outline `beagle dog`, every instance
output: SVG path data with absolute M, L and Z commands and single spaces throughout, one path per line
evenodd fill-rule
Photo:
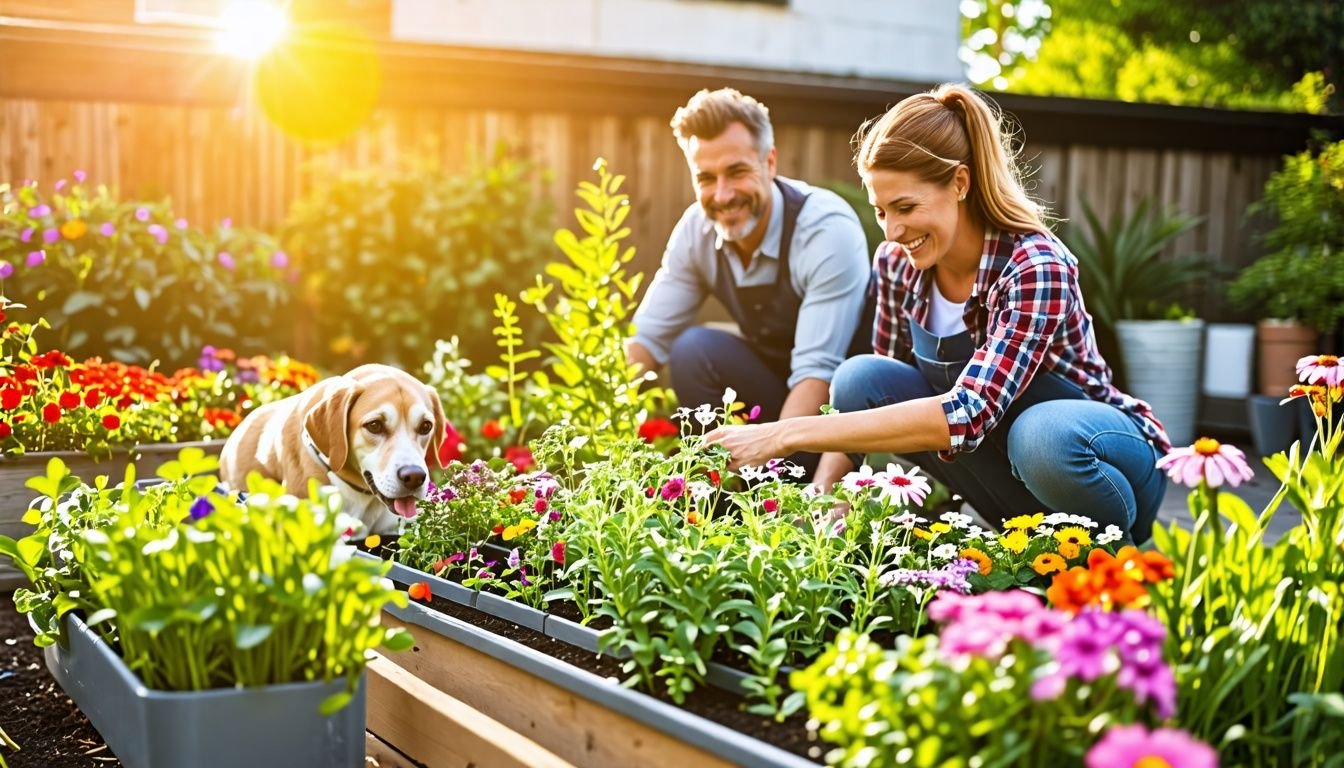
M 369 533 L 397 533 L 402 520 L 416 515 L 416 501 L 426 495 L 429 467 L 441 467 L 437 451 L 444 438 L 446 421 L 438 393 L 403 371 L 386 365 L 362 365 L 341 376 L 329 378 L 298 394 L 261 406 L 249 414 L 228 438 L 220 455 L 220 480 L 233 489 L 246 489 L 246 476 L 253 471 L 283 483 L 291 494 L 307 495 L 309 479 L 336 486 L 342 495 L 342 511 L 362 520 Z

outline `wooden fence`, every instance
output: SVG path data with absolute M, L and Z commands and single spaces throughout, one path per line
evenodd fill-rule
M 170 196 L 178 213 L 196 222 L 229 217 L 241 224 L 277 228 L 293 200 L 345 168 L 390 167 L 406 155 L 431 153 L 451 172 L 502 140 L 523 149 L 552 174 L 541 186 L 569 225 L 575 183 L 592 177 L 593 158 L 606 157 L 615 171 L 627 174 L 638 268 L 653 270 L 670 229 L 692 197 L 689 175 L 667 125 L 672 112 L 698 88 L 733 84 L 770 105 L 776 126 L 780 173 L 813 181 L 854 180 L 849 139 L 862 120 L 927 85 L 674 64 L 377 42 L 383 83 L 379 107 L 358 132 L 332 146 L 311 146 L 286 136 L 249 100 L 247 69 L 211 51 L 203 35 L 189 30 L 146 30 L 135 24 L 0 17 L 0 180 L 39 179 L 46 184 L 79 168 L 130 197 Z M 1245 212 L 1285 153 L 1303 148 L 1312 129 L 1342 132 L 1338 119 L 1012 96 L 997 99 L 1018 122 L 1027 141 L 1023 154 L 1036 167 L 1032 191 L 1064 218 L 1081 216 L 1078 200 L 1087 198 L 1103 216 L 1118 208 L 1129 213 L 1144 197 L 1205 219 L 1204 225 L 1183 236 L 1176 249 L 1206 252 L 1227 266 L 1246 265 L 1258 252 Z

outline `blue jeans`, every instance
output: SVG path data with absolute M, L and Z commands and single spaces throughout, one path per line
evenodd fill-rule
M 1159 455 L 1132 420 L 1112 406 L 1086 399 L 1051 397 L 1052 390 L 1073 386 L 1058 376 L 1042 371 L 1020 395 L 975 451 L 958 454 L 952 463 L 942 461 L 934 451 L 906 455 L 927 473 L 964 497 L 987 522 L 1000 526 L 1005 518 L 1042 511 L 1082 515 L 1097 521 L 1102 528 L 1114 523 L 1136 544 L 1147 540 L 1166 489 L 1165 476 L 1155 467 Z M 837 370 L 832 385 L 832 404 L 841 412 L 853 412 L 945 393 L 935 389 L 916 366 L 883 356 L 865 355 L 846 360 Z
M 671 384 L 680 405 L 693 408 L 704 402 L 721 408 L 724 390 L 731 386 L 737 393 L 737 400 L 745 404 L 747 411 L 759 404 L 761 411 L 755 423 L 777 421 L 788 394 L 787 372 L 782 373 L 771 366 L 743 339 L 731 333 L 701 326 L 693 326 L 682 333 L 674 342 L 670 350 L 668 367 Z M 820 454 L 810 453 L 796 453 L 786 458 L 804 467 L 809 478 L 816 467 Z

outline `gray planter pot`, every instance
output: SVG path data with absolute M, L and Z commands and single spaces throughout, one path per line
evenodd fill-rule
M 344 681 L 284 684 L 252 689 L 222 689 L 194 692 L 166 692 L 147 689 L 103 640 L 75 616 L 65 616 L 69 648 L 53 645 L 44 650 L 48 670 L 105 739 L 109 748 L 127 768 L 269 768 L 358 768 L 364 765 L 366 692 L 363 676 L 353 702 L 328 718 L 319 715 L 320 702 L 344 689 Z
M 1262 456 L 1269 456 L 1282 451 L 1286 451 L 1298 437 L 1299 426 L 1298 403 L 1280 404 L 1281 398 L 1261 395 L 1251 395 L 1247 401 L 1247 413 L 1255 452 Z M 1314 422 L 1311 427 L 1314 431 Z
M 1202 320 L 1178 321 L 1120 321 L 1116 323 L 1116 334 L 1124 361 L 1130 395 L 1148 403 L 1164 426 L 1173 445 L 1178 446 L 1188 445 L 1194 441 L 1200 388 L 1201 353 L 1204 325 Z
M 207 442 L 161 443 L 142 446 L 133 452 L 119 451 L 103 461 L 95 462 L 86 453 L 77 451 L 39 452 L 0 458 L 0 534 L 17 539 L 31 534 L 34 528 L 21 521 L 36 493 L 24 485 L 30 477 L 44 474 L 49 460 L 54 457 L 60 458 L 74 475 L 90 484 L 97 475 L 107 475 L 114 486 L 122 481 L 128 463 L 135 463 L 139 478 L 153 478 L 155 470 L 166 461 L 176 458 L 180 450 L 189 447 L 201 448 L 210 454 L 218 455 L 224 443 L 221 439 Z M 0 590 L 27 585 L 26 577 L 6 561 L 0 563 Z
M 730 763 L 751 768 L 816 768 L 814 763 L 677 707 L 555 659 L 542 653 L 412 602 L 405 609 L 388 606 L 384 611 L 411 626 L 413 632 L 427 631 L 499 661 L 513 669 L 544 681 L 580 698 L 598 705 Z M 534 718 L 563 722 L 573 705 L 562 700 L 554 704 L 536 699 L 529 710 Z M 564 711 L 553 713 L 546 710 L 547 706 L 558 706 Z
M 546 614 L 531 607 L 489 592 L 480 592 L 477 596 L 475 607 L 481 611 L 538 632 L 543 632 L 546 619 Z
M 439 577 L 392 561 L 392 566 L 386 577 L 400 583 L 409 584 L 420 582 L 428 583 L 433 595 L 465 606 L 476 607 L 477 592 L 460 584 Z M 356 556 L 367 559 L 379 559 L 367 553 L 357 551 Z

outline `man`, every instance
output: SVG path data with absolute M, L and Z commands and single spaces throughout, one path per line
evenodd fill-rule
M 767 109 L 751 97 L 727 88 L 714 91 L 703 90 L 677 111 L 670 124 L 687 161 L 698 203 L 690 205 L 670 236 L 661 266 L 635 315 L 636 334 L 627 347 L 629 361 L 650 371 L 666 363 L 674 391 L 683 406 L 719 402 L 726 387 L 735 389 L 741 402 L 761 407 L 761 421 L 813 415 L 829 400 L 829 382 L 835 369 L 849 352 L 871 352 L 871 319 L 861 320 L 870 273 L 865 236 L 853 210 L 836 194 L 776 175 L 776 151 Z M 708 295 L 715 295 L 736 321 L 742 335 L 691 324 Z M 815 454 L 792 457 L 811 472 L 817 460 Z

